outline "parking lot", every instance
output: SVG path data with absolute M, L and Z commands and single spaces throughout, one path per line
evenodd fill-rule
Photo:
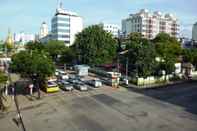
M 166 95 L 175 101 L 181 101 L 188 100 L 188 95 L 197 89 L 194 83 L 186 83 L 173 88 L 173 92 L 176 90 L 181 92 L 187 90 L 183 98 L 180 93 L 173 93 L 169 94 L 169 90 L 161 89 L 158 91 L 145 94 L 144 92 L 151 92 L 149 91 L 139 92 L 128 90 L 124 88 L 116 89 L 109 87 L 103 87 L 83 92 L 76 90 L 72 92 L 65 92 L 61 91 L 57 93 L 49 94 L 42 94 L 42 100 L 29 101 L 25 96 L 18 96 L 25 125 L 28 131 L 34 131 L 38 130 L 47 131 L 95 131 L 156 131 L 196 131 L 197 127 L 197 115 L 194 113 L 188 112 L 185 107 L 171 102 L 164 99 L 158 99 L 153 96 L 148 95 L 151 94 L 157 94 L 156 92 L 162 93 L 162 96 Z M 22 130 L 11 120 L 16 116 L 16 112 L 14 110 L 5 116 L 0 116 L 0 131 L 17 131 Z M 188 104 L 196 106 L 195 101 L 188 101 Z M 191 97 L 196 98 L 196 93 Z

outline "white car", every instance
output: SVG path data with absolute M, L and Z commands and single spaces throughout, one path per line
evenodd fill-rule
M 58 77 L 63 80 L 69 79 L 68 73 L 67 75 L 64 71 L 59 70 L 58 73 Z
M 70 82 L 62 81 L 60 87 L 62 90 L 71 91 L 74 89 L 72 84 L 68 83 Z
M 81 83 L 76 83 L 78 84 L 74 84 L 75 88 L 81 91 L 88 91 L 88 88 L 85 84 Z
M 96 88 L 101 87 L 102 86 L 102 82 L 99 80 L 92 80 L 88 81 L 88 83 L 89 84 L 95 87 Z

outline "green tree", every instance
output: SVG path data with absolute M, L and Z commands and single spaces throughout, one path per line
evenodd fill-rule
M 73 47 L 75 51 L 77 54 L 78 58 L 77 58 L 79 62 L 80 62 L 83 64 L 96 65 L 108 63 L 111 63 L 114 58 L 116 55 L 117 41 L 113 38 L 111 34 L 106 32 L 102 28 L 97 25 L 93 25 L 84 29 L 83 31 L 76 36 L 76 40 Z
M 192 49 L 193 54 L 192 52 L 193 55 L 193 59 L 192 63 L 197 71 L 197 49 Z
M 60 59 L 60 61 L 59 62 L 63 64 L 72 64 L 70 63 L 74 62 L 75 58 L 76 60 L 76 55 L 72 48 L 66 47 L 62 53 Z
M 46 50 L 55 62 L 56 61 L 57 61 L 58 56 L 62 54 L 64 51 L 66 47 L 63 41 L 57 41 L 51 40 L 53 41 L 49 41 L 46 45 L 45 44 Z
M 39 42 L 30 42 L 26 44 L 26 49 L 30 51 L 34 50 L 41 51 L 46 50 L 45 45 Z
M 48 56 L 44 53 L 39 52 L 35 50 L 30 52 L 27 51 L 23 51 L 19 53 L 14 55 L 12 58 L 12 62 L 10 66 L 11 70 L 17 73 L 21 74 L 22 77 L 28 78 L 36 84 L 36 86 L 38 89 L 38 96 L 40 99 L 40 88 L 43 84 L 45 82 L 46 78 L 54 74 L 55 70 L 55 67 L 51 59 L 47 57 Z
M 160 63 L 159 65 L 161 70 L 165 70 L 166 72 L 166 74 L 171 74 L 175 69 L 175 64 L 180 58 L 180 57 L 182 50 L 180 44 L 177 40 L 176 38 L 172 37 L 169 35 L 165 33 L 161 33 L 156 36 L 156 38 L 152 41 L 154 42 L 157 55 L 160 59 Z
M 127 41 L 127 45 L 126 47 L 129 51 L 128 55 L 129 59 L 129 66 L 131 69 L 131 71 L 132 75 L 136 75 L 140 77 L 146 77 L 151 75 L 154 73 L 155 65 L 155 58 L 156 56 L 153 44 L 148 40 L 147 39 L 143 39 L 139 33 L 131 33 Z
M 2 72 L 0 72 L 0 110 L 4 110 L 5 108 L 4 102 L 3 102 L 5 98 L 4 97 L 3 95 L 4 91 L 4 86 L 6 83 L 8 79 L 8 76 L 6 75 Z
M 196 69 L 197 69 L 197 49 L 193 48 L 194 49 L 183 49 L 182 54 L 183 62 L 189 62 L 193 64 Z

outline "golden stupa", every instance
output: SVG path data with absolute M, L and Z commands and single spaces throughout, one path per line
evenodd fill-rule
M 10 30 L 8 30 L 8 34 L 7 38 L 5 42 L 5 46 L 9 49 L 10 49 L 14 47 L 14 41 Z

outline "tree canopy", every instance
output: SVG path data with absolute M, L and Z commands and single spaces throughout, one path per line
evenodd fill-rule
M 10 66 L 11 70 L 14 72 L 21 74 L 22 77 L 28 78 L 33 81 L 33 82 L 37 84 L 37 88 L 39 89 L 42 85 L 46 79 L 48 77 L 53 75 L 55 71 L 55 67 L 52 60 L 45 55 L 45 53 L 37 52 L 39 51 L 35 50 L 30 52 L 26 51 L 21 51 L 20 53 L 16 54 L 12 57 L 12 62 Z
M 154 46 L 149 40 L 145 39 L 142 38 L 141 34 L 137 33 L 132 33 L 127 40 L 126 47 L 129 52 L 128 54 L 129 60 L 129 66 L 131 69 L 131 73 L 140 77 L 144 77 L 152 75 L 154 73 L 155 63 L 155 58 L 156 56 Z
M 69 51 L 70 50 L 71 50 L 70 48 L 66 47 L 63 41 L 58 41 L 52 40 L 46 43 L 34 42 L 30 42 L 26 45 L 26 49 L 31 52 L 31 51 L 35 51 L 35 50 L 39 52 L 43 52 L 41 53 L 45 52 L 46 56 L 47 54 L 49 58 L 49 55 L 53 60 L 54 62 L 58 62 L 58 56 L 64 55 L 65 57 L 65 53 Z M 63 62 L 62 60 L 61 62 Z
M 154 42 L 157 55 L 157 57 L 159 57 L 161 61 L 160 62 L 160 67 L 158 67 L 162 70 L 165 70 L 167 74 L 168 74 L 172 73 L 175 69 L 175 63 L 179 61 L 182 50 L 180 44 L 176 38 L 172 37 L 169 35 L 165 33 L 161 33 L 156 36 L 156 38 L 152 41 Z
M 182 53 L 182 57 L 184 62 L 189 62 L 193 64 L 196 69 L 197 69 L 197 49 L 193 48 L 195 49 L 183 49 Z
M 21 51 L 21 52 L 17 54 L 12 57 L 12 62 L 10 66 L 10 67 L 14 72 L 22 74 L 22 76 L 28 77 L 29 78 L 34 79 L 35 76 L 40 79 L 40 78 L 43 79 L 53 74 L 55 70 L 54 64 L 53 64 L 52 60 L 48 58 L 45 54 L 39 53 L 37 51 L 33 51 L 29 53 L 30 52 L 25 51 Z
M 56 61 L 57 61 L 58 54 L 59 55 L 60 55 L 64 52 L 66 47 L 63 41 L 56 41 L 53 40 L 49 41 L 46 45 L 45 43 L 46 50 L 55 62 Z
M 66 47 L 62 52 L 59 62 L 61 63 L 68 64 L 72 64 L 76 58 L 76 54 L 73 50 L 72 48 Z
M 112 36 L 110 33 L 108 33 L 101 28 L 101 27 L 97 25 L 93 25 L 84 29 L 83 31 L 76 36 L 76 40 L 73 47 L 78 57 L 78 61 L 82 63 L 83 64 L 96 65 L 108 63 L 111 63 L 114 58 L 116 55 L 117 42 L 116 41 Z
M 29 42 L 28 44 L 27 42 L 26 49 L 30 51 L 33 50 L 41 51 L 45 50 L 45 45 L 39 42 Z
M 163 70 L 168 74 L 170 74 L 175 71 L 175 63 L 179 61 L 182 50 L 180 44 L 176 39 L 165 33 L 161 33 L 156 36 L 153 40 L 144 39 L 140 33 L 132 33 L 124 40 L 124 44 L 126 44 L 126 49 L 128 50 L 129 66 L 130 70 L 130 74 L 141 77 L 146 77 L 152 75 L 159 75 L 162 70 L 163 72 Z M 160 58 L 158 62 L 158 59 L 155 58 Z

